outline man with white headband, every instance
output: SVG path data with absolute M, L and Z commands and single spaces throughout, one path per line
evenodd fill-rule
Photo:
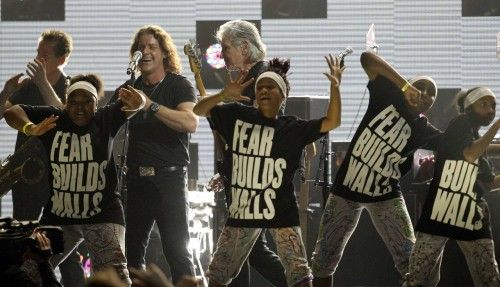
M 340 93 L 339 88 L 342 71 L 338 58 L 334 58 L 330 55 L 327 60 L 330 70 L 326 75 L 330 81 L 330 102 L 325 117 L 308 121 L 302 120 L 294 116 L 278 116 L 281 106 L 286 99 L 290 89 L 286 74 L 289 68 L 289 60 L 273 59 L 269 62 L 269 69 L 258 77 L 255 84 L 255 101 L 256 107 L 243 105 L 240 101 L 250 99 L 241 95 L 241 91 L 252 83 L 253 79 L 245 81 L 246 73 L 241 73 L 236 81 L 231 80 L 219 94 L 202 98 L 194 108 L 196 114 L 210 118 L 213 127 L 223 138 L 227 144 L 224 161 L 232 164 L 228 177 L 228 218 L 218 241 L 216 250 L 207 272 L 209 279 L 209 286 L 227 286 L 238 273 L 263 229 L 267 229 L 276 243 L 278 255 L 284 267 L 288 286 L 312 286 L 312 275 L 308 265 L 306 252 L 301 236 L 297 204 L 294 192 L 293 179 L 304 147 L 340 125 Z
M 485 153 L 487 149 L 500 127 L 500 120 L 496 120 L 483 136 L 479 136 L 479 129 L 490 124 L 495 117 L 496 107 L 495 94 L 487 87 L 476 87 L 465 92 L 461 92 L 458 97 L 458 104 L 461 114 L 451 121 L 443 135 L 441 143 L 437 148 L 435 172 L 421 215 L 416 227 L 416 243 L 410 259 L 410 268 L 405 281 L 405 286 L 437 286 L 439 279 L 441 262 L 446 242 L 450 239 L 456 240 L 466 259 L 475 286 L 500 286 L 500 280 L 490 222 L 490 216 L 487 203 L 483 197 L 485 193 L 492 189 L 500 187 L 500 176 L 495 176 Z
M 340 262 L 346 245 L 351 235 L 355 230 L 362 212 L 366 209 L 377 231 L 385 243 L 401 276 L 407 273 L 410 254 L 415 240 L 411 220 L 400 189 L 399 179 L 409 171 L 410 165 L 404 164 L 412 160 L 413 153 L 419 148 L 437 142 L 438 130 L 428 123 L 422 113 L 429 109 L 435 100 L 437 88 L 433 80 L 428 77 L 418 77 L 408 81 L 403 77 L 388 63 L 374 53 L 364 52 L 361 56 L 361 63 L 369 79 L 368 88 L 370 95 L 367 111 L 360 123 L 344 159 L 339 168 L 321 220 L 318 237 L 312 259 L 312 267 L 314 278 L 314 286 L 331 287 L 334 274 Z
M 50 199 L 46 205 L 40 223 L 61 226 L 64 233 L 64 253 L 53 256 L 51 263 L 57 267 L 84 239 L 90 254 L 94 272 L 111 266 L 116 269 L 120 277 L 126 284 L 131 285 L 125 254 L 125 224 L 123 207 L 116 186 L 117 178 L 114 166 L 108 157 L 109 140 L 132 113 L 144 107 L 145 99 L 138 93 L 121 92 L 119 102 L 97 109 L 97 103 L 102 91 L 102 83 L 97 75 L 76 75 L 71 80 L 71 84 L 67 90 L 67 103 L 63 109 L 50 106 L 15 105 L 5 112 L 4 117 L 9 125 L 29 136 L 38 136 L 45 148 L 49 164 Z

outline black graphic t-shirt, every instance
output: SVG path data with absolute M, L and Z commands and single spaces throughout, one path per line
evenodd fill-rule
M 370 98 L 367 110 L 353 138 L 346 155 L 338 171 L 332 192 L 346 199 L 361 202 L 373 202 L 387 200 L 397 197 L 401 194 L 399 180 L 411 167 L 409 159 L 415 150 L 425 146 L 432 149 L 437 142 L 439 131 L 427 122 L 425 116 L 415 116 L 410 113 L 407 107 L 401 90 L 388 79 L 380 75 L 368 83 L 368 88 L 370 92 Z
M 65 225 L 103 223 L 115 223 L 124 225 L 123 207 L 115 189 L 117 180 L 113 164 L 108 162 L 109 158 L 109 141 L 126 119 L 124 113 L 120 110 L 121 102 L 100 108 L 99 108 L 93 120 L 86 126 L 80 127 L 73 123 L 66 112 L 60 109 L 52 107 L 37 107 L 21 105 L 31 121 L 37 124 L 51 115 L 57 115 L 56 127 L 39 137 L 45 148 L 49 163 L 48 176 L 50 187 L 50 198 L 45 206 L 41 221 L 44 224 Z
M 225 140 L 228 148 L 224 161 L 231 164 L 231 170 L 228 174 L 229 189 L 227 226 L 269 228 L 299 226 L 298 209 L 294 192 L 293 180 L 294 172 L 298 167 L 301 154 L 304 147 L 324 135 L 320 131 L 322 119 L 307 121 L 301 120 L 294 116 L 281 116 L 276 119 L 264 118 L 256 108 L 237 103 L 232 103 L 214 107 L 210 112 L 210 116 L 215 128 Z
M 485 156 L 481 156 L 473 163 L 466 161 L 462 151 L 480 136 L 475 134 L 471 125 L 471 120 L 468 115 L 460 115 L 452 121 L 443 135 L 442 141 L 437 151 L 435 172 L 416 230 L 427 233 L 462 240 L 471 240 L 483 238 L 491 238 L 491 232 L 486 202 L 482 196 L 488 190 L 487 185 L 495 179 L 490 166 Z
M 189 162 L 188 146 L 189 144 L 189 134 L 185 132 L 179 132 L 169 127 L 159 120 L 156 116 L 144 111 L 139 111 L 135 116 L 130 119 L 130 132 L 127 158 L 129 167 L 133 168 L 140 165 L 161 167 L 174 165 L 181 166 L 186 166 Z M 186 102 L 196 102 L 196 94 L 194 89 L 189 80 L 183 76 L 173 73 L 168 73 L 162 81 L 158 85 L 148 86 L 144 85 L 141 76 L 132 84 L 135 88 L 143 91 L 152 101 L 171 109 L 176 109 L 179 104 Z M 112 103 L 118 99 L 118 90 L 122 87 L 133 83 L 127 82 L 117 89 L 111 100 Z

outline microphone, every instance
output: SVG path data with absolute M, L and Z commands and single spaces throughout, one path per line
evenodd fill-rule
M 133 55 L 131 60 L 128 65 L 127 72 L 126 71 L 127 75 L 133 74 L 132 73 L 136 68 L 138 64 L 138 62 L 142 59 L 143 55 L 140 51 L 135 51 Z
M 336 56 L 340 58 L 340 67 L 342 68 L 344 65 L 344 58 L 348 55 L 350 55 L 353 51 L 354 50 L 350 47 L 347 47 L 341 52 Z

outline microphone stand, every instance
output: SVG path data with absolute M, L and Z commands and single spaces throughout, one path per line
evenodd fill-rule
M 126 176 L 128 171 L 127 162 L 127 156 L 129 140 L 129 130 L 130 120 L 128 117 L 125 123 L 125 133 L 121 153 L 119 156 L 120 160 L 118 167 L 119 172 L 118 175 L 118 187 L 121 194 L 123 206 L 125 213 L 125 222 L 126 218 L 127 211 L 126 213 L 127 203 L 127 194 L 128 190 L 127 189 Z M 131 82 L 134 83 L 135 81 L 135 72 L 132 71 L 131 76 Z
M 318 171 L 314 185 L 322 187 L 323 203 L 323 207 L 325 206 L 331 186 L 333 185 L 331 181 L 330 165 L 331 159 L 333 152 L 328 151 L 329 134 L 328 133 L 319 141 L 322 143 L 322 147 L 319 160 L 318 167 Z M 319 172 L 322 171 L 322 180 L 319 180 Z

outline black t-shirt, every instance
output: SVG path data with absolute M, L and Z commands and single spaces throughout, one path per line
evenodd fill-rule
M 215 128 L 227 142 L 228 150 L 225 154 L 225 163 L 231 163 L 231 170 L 228 174 L 228 181 L 231 189 L 228 198 L 229 203 L 227 225 L 239 227 L 275 228 L 282 227 L 299 226 L 298 209 L 294 192 L 293 179 L 294 173 L 298 166 L 303 147 L 324 135 L 320 131 L 322 119 L 307 121 L 301 120 L 294 116 L 281 116 L 276 119 L 264 118 L 256 108 L 237 103 L 216 106 L 210 112 L 210 116 Z
M 367 111 L 360 124 L 353 138 L 346 155 L 338 171 L 332 192 L 346 199 L 361 202 L 376 202 L 391 199 L 401 195 L 399 180 L 410 168 L 411 157 L 414 151 L 421 147 L 433 147 L 437 142 L 439 131 L 427 122 L 425 116 L 415 116 L 410 113 L 406 105 L 404 96 L 399 88 L 387 78 L 379 75 L 367 84 L 370 92 L 370 98 Z
M 33 81 L 29 80 L 27 84 L 21 87 L 22 88 L 12 95 L 9 99 L 12 105 L 21 104 L 33 106 L 47 106 L 39 89 Z M 62 72 L 59 78 L 55 85 L 52 86 L 58 97 L 64 102 L 65 96 L 66 84 L 65 86 L 66 76 Z M 16 145 L 15 149 L 17 150 L 27 140 L 27 136 L 23 132 L 18 132 L 17 136 Z
M 453 120 L 443 135 L 442 141 L 437 151 L 435 172 L 416 230 L 427 233 L 462 240 L 471 240 L 483 238 L 491 238 L 491 232 L 488 213 L 484 212 L 487 207 L 486 202 L 481 196 L 488 190 L 487 185 L 493 181 L 494 177 L 489 164 L 483 154 L 473 163 L 466 161 L 462 151 L 480 136 L 473 131 L 470 116 L 462 114 Z
M 120 110 L 121 102 L 100 108 L 99 108 L 93 120 L 86 126 L 80 127 L 73 123 L 65 111 L 52 107 L 37 107 L 21 105 L 31 121 L 37 124 L 51 115 L 57 115 L 56 127 L 39 137 L 44 146 L 49 162 L 48 176 L 51 196 L 46 205 L 41 220 L 42 224 L 65 225 L 101 223 L 111 223 L 124 224 L 124 218 L 123 209 L 116 188 L 117 179 L 115 169 L 109 159 L 110 137 L 114 136 L 119 128 L 126 120 L 125 114 Z
M 188 146 L 189 144 L 189 134 L 184 132 L 179 132 L 172 129 L 159 120 L 156 116 L 140 110 L 135 116 L 130 119 L 130 131 L 128 151 L 127 155 L 128 159 L 128 164 L 130 167 L 143 166 L 152 166 L 159 167 L 176 165 L 179 166 L 186 166 L 189 162 Z M 135 88 L 141 90 L 150 97 L 152 101 L 171 109 L 176 109 L 179 104 L 186 102 L 196 102 L 196 93 L 191 83 L 183 76 L 173 73 L 168 73 L 165 77 L 158 85 L 148 86 L 144 85 L 142 81 L 142 76 L 137 79 L 134 84 Z M 119 89 L 118 87 L 111 101 L 116 101 Z M 131 83 L 127 82 L 119 88 L 121 88 Z

